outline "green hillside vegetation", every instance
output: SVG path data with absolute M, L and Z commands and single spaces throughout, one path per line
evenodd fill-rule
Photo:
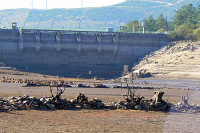
M 171 21 L 168 21 L 166 16 L 165 18 L 161 13 L 157 19 L 154 19 L 152 15 L 147 18 L 149 19 L 143 19 L 142 22 L 145 22 L 145 27 L 146 31 L 154 31 L 161 32 L 170 31 L 168 34 L 168 38 L 171 40 L 187 40 L 200 41 L 200 4 L 197 9 L 193 4 L 189 4 L 181 7 L 179 10 L 175 11 L 175 14 Z M 127 27 L 125 31 L 126 32 L 133 32 L 133 25 L 138 24 L 139 22 L 139 20 L 132 20 L 127 23 Z M 141 29 L 137 27 L 136 26 L 136 30 L 140 31 Z
M 147 18 L 149 19 L 143 19 L 142 23 L 143 22 L 145 22 L 145 31 L 149 31 L 156 32 L 154 31 L 160 32 L 164 32 L 168 30 L 168 22 L 166 18 L 164 18 L 164 17 L 161 13 L 160 16 L 156 19 L 154 19 L 152 15 Z M 133 20 L 131 21 L 127 24 L 127 28 L 126 28 L 125 32 L 133 32 L 133 25 L 137 24 L 140 22 L 137 20 Z M 141 29 L 138 27 L 136 27 L 136 31 L 140 31 Z
M 80 30 L 106 30 L 106 27 L 113 27 L 115 32 L 119 30 L 119 25 L 122 23 L 128 24 L 127 23 L 132 20 L 137 20 L 141 22 L 143 20 L 156 19 L 162 14 L 164 19 L 168 18 L 168 21 L 171 21 L 175 13 L 174 11 L 185 5 L 190 1 L 186 0 L 126 0 L 126 1 L 112 6 L 89 8 L 65 9 L 38 10 L 22 9 L 0 10 L 0 27 L 10 27 L 13 21 L 17 22 L 19 28 L 28 28 L 51 29 L 56 29 L 75 30 L 73 29 Z M 192 3 L 196 8 L 199 4 L 199 0 L 193 0 Z M 155 27 L 154 30 L 164 31 L 163 30 L 164 27 Z M 149 18 L 150 14 L 152 14 L 152 18 Z M 152 29 L 148 28 L 146 29 L 149 31 Z
M 172 40 L 183 40 L 188 39 L 186 40 L 200 41 L 200 8 L 200 4 L 197 9 L 196 7 L 195 7 L 191 4 L 183 6 L 178 10 L 177 10 L 172 22 L 174 30 L 174 31 L 169 32 L 168 37 Z

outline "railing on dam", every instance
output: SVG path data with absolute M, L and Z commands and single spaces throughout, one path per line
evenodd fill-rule
M 19 26 L 19 29 L 25 29 L 40 30 L 59 30 L 74 31 L 87 32 L 91 32 L 89 31 L 94 32 L 109 32 L 105 29 L 72 29 L 58 28 L 44 28 L 46 27 L 42 28 L 31 28 L 25 27 L 27 28 L 20 28 Z M 145 31 L 145 34 L 167 34 L 170 32 L 167 31 L 163 32 L 153 31 Z M 135 31 L 135 33 L 143 34 L 143 31 Z M 113 32 L 121 32 L 123 31 L 121 31 L 118 29 L 115 30 L 114 28 Z M 133 33 L 133 31 L 127 31 L 125 32 L 123 33 Z

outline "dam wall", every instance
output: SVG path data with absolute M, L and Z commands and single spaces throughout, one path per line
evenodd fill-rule
M 22 29 L 18 30 L 4 29 L 0 29 L 0 61 L 4 63 L 8 66 L 14 67 L 19 70 L 26 71 L 35 72 L 45 74 L 56 75 L 68 77 L 76 77 L 91 78 L 95 76 L 102 78 L 114 78 L 119 76 L 123 73 L 124 65 L 129 65 L 131 69 L 134 64 L 138 62 L 142 58 L 148 54 L 154 51 L 159 49 L 168 43 L 167 35 L 163 34 L 146 34 L 111 32 L 99 32 L 77 31 L 51 30 L 44 30 Z

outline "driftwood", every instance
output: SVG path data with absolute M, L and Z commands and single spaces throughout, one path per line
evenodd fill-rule
M 80 93 L 79 93 L 76 100 L 76 104 L 82 106 L 80 107 L 84 107 L 84 104 L 85 106 L 88 102 L 88 96 L 87 98 L 84 94 Z
M 4 110 L 4 108 L 2 104 L 0 104 L 0 112 L 3 112 Z
M 127 94 L 125 95 L 123 95 L 125 99 L 125 101 L 121 101 L 115 104 L 114 106 L 117 106 L 117 108 L 121 109 L 131 109 L 148 110 L 152 110 L 167 111 L 170 107 L 170 105 L 162 99 L 162 97 L 164 94 L 164 92 L 158 92 L 160 91 L 155 92 L 153 98 L 149 100 L 143 100 L 144 97 L 139 95 L 135 95 L 135 90 L 134 85 L 131 86 L 131 88 L 128 84 L 127 79 L 125 79 L 127 86 Z M 130 81 L 132 81 L 132 85 L 133 84 L 133 80 Z
M 50 92 L 53 98 L 54 103 L 56 101 L 57 104 L 56 104 L 59 109 L 61 105 L 61 108 L 64 108 L 65 107 L 61 98 L 61 96 L 64 92 L 65 91 L 65 87 L 62 89 L 59 88 L 63 85 L 61 84 L 60 84 L 53 82 L 55 83 L 50 84 Z M 53 89 L 53 88 L 55 85 L 57 89 L 57 93 L 55 97 L 52 91 L 54 90 Z
M 190 104 L 188 102 L 190 98 L 189 97 L 188 92 L 187 95 L 187 99 L 186 96 L 181 96 L 183 104 L 188 107 L 190 107 Z
M 154 94 L 153 98 L 149 100 L 151 101 L 150 102 L 149 106 L 150 110 L 160 110 L 165 111 L 169 109 L 170 108 L 169 104 L 165 102 L 162 98 L 164 94 L 164 92 L 156 91 Z
M 181 96 L 182 101 L 174 105 L 174 107 L 172 107 L 171 111 L 184 112 L 195 113 L 199 113 L 200 111 L 200 105 L 196 104 L 189 104 L 189 100 L 190 100 L 188 93 L 187 92 L 187 96 Z
M 125 99 L 125 102 L 120 101 L 120 102 L 115 105 L 119 106 L 116 108 L 130 109 L 134 109 L 136 108 L 143 109 L 142 104 L 143 101 L 142 100 L 144 97 L 139 96 L 141 95 L 137 96 L 135 95 L 135 91 L 136 91 L 133 85 L 131 86 L 131 88 L 128 84 L 127 80 L 125 79 L 127 87 L 127 93 L 124 95 L 123 95 Z M 133 79 L 132 81 L 132 85 L 133 83 Z

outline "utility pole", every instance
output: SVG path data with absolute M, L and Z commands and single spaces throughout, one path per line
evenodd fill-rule
M 33 0 L 32 1 L 32 11 L 33 9 Z
M 166 15 L 166 29 L 164 30 L 169 31 L 168 28 L 169 27 L 168 24 L 168 20 Z
M 46 11 L 47 9 L 47 0 L 46 1 Z

